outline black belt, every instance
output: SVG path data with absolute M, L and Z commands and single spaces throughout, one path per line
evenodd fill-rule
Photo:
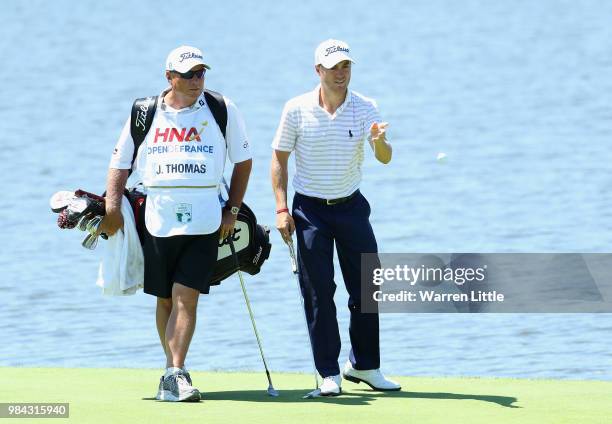
M 300 193 L 297 193 L 304 197 L 321 204 L 330 206 L 345 203 L 347 202 L 359 194 L 360 192 L 361 191 L 357 190 L 356 191 L 349 195 L 349 196 L 333 199 L 325 199 L 314 197 L 304 195 Z

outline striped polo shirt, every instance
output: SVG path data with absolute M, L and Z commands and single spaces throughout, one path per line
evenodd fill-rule
M 295 150 L 296 166 L 296 173 L 293 180 L 293 186 L 296 192 L 309 196 L 327 199 L 334 199 L 347 196 L 359 188 L 361 177 L 361 168 L 364 156 L 364 141 L 369 138 L 369 130 L 372 123 L 382 122 L 375 101 L 349 89 L 343 104 L 331 115 L 319 105 L 319 85 L 315 90 L 296 97 L 287 102 L 282 113 L 281 120 L 272 144 L 273 149 L 290 152 Z

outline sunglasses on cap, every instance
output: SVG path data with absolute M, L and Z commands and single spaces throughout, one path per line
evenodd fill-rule
M 190 71 L 183 73 L 182 73 L 175 71 L 170 71 L 173 73 L 177 75 L 182 79 L 191 79 L 195 76 L 198 78 L 203 78 L 206 72 L 206 68 L 202 68 L 202 69 L 195 71 Z

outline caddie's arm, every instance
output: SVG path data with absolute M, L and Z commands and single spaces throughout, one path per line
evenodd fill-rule
M 369 141 L 372 148 L 374 152 L 376 158 L 380 163 L 386 164 L 390 162 L 392 157 L 392 147 L 386 139 L 386 130 L 389 124 L 385 122 L 381 123 L 374 122 L 370 128 L 370 132 Z
M 105 216 L 102 221 L 99 228 L 98 233 L 105 233 L 110 236 L 114 234 L 123 227 L 123 217 L 121 211 L 121 203 L 124 189 L 128 178 L 129 172 L 127 169 L 119 169 L 109 168 L 107 183 L 105 203 Z
M 287 202 L 288 163 L 288 159 L 291 152 L 277 150 L 275 149 L 272 154 L 271 167 L 270 171 L 273 191 L 275 196 L 277 213 L 276 216 L 276 226 L 285 242 L 290 241 L 295 228 L 294 220 L 289 212 Z
M 228 197 L 227 205 L 231 207 L 233 206 L 240 207 L 242 203 L 247 187 L 252 167 L 252 159 L 248 159 L 241 162 L 235 163 L 233 169 Z M 219 238 L 222 240 L 232 233 L 236 220 L 236 216 L 232 214 L 230 210 L 223 209 L 222 221 Z

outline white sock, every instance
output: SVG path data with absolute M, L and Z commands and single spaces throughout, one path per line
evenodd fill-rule
M 168 367 L 166 370 L 164 377 L 166 377 L 170 375 L 174 374 L 180 371 L 182 371 L 182 369 L 177 367 Z

